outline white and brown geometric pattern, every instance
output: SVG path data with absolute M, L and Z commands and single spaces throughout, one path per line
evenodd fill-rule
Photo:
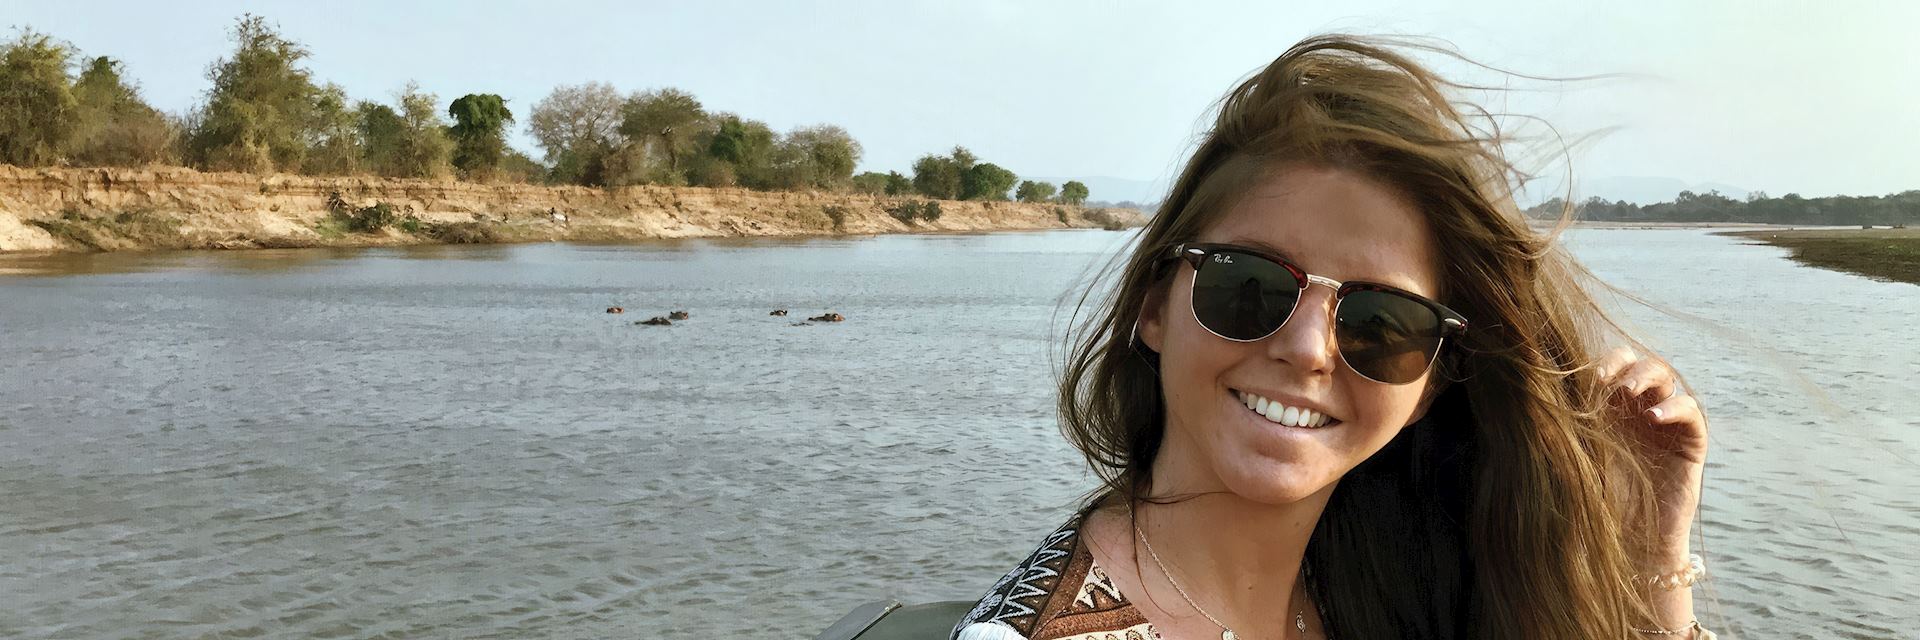
M 1153 640 L 1159 636 L 1098 567 L 1078 533 L 1087 511 L 1083 510 L 1045 538 L 1039 547 L 998 581 L 978 603 L 954 628 L 952 640 Z

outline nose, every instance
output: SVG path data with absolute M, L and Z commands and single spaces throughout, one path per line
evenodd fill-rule
M 1264 340 L 1268 357 L 1299 367 L 1303 373 L 1320 374 L 1332 374 L 1337 363 L 1337 343 L 1334 337 L 1332 317 L 1337 303 L 1333 291 L 1325 287 L 1309 286 L 1302 294 L 1292 314 L 1278 331 Z

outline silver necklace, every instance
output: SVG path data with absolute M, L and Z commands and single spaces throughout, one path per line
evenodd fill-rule
M 1187 603 L 1193 608 L 1223 630 L 1221 636 L 1222 640 L 1239 640 L 1232 629 L 1197 604 L 1178 583 L 1150 545 L 1137 523 L 1137 518 L 1129 518 L 1134 521 L 1133 528 L 1137 536 L 1163 574 Z M 1306 625 L 1304 619 L 1304 607 L 1296 607 L 1295 626 L 1302 640 L 1306 640 Z

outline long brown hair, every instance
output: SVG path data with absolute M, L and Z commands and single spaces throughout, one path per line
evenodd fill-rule
M 1308 586 L 1332 636 L 1344 640 L 1380 638 L 1631 638 L 1630 625 L 1650 619 L 1648 603 L 1630 586 L 1630 556 L 1653 538 L 1650 477 L 1620 433 L 1593 365 L 1603 342 L 1632 341 L 1603 313 L 1583 284 L 1590 276 L 1550 234 L 1533 230 L 1512 200 L 1520 173 L 1504 154 L 1505 136 L 1491 114 L 1449 97 L 1467 87 L 1445 81 L 1402 51 L 1409 48 L 1456 55 L 1431 45 L 1331 35 L 1301 41 L 1224 97 L 1214 124 L 1126 259 L 1115 289 L 1071 336 L 1058 399 L 1063 431 L 1104 483 L 1088 503 L 1144 500 L 1164 427 L 1165 405 L 1152 353 L 1133 339 L 1136 317 L 1152 289 L 1169 286 L 1173 268 L 1163 249 L 1198 236 L 1264 176 L 1301 164 L 1356 172 L 1396 188 L 1426 216 L 1445 269 L 1440 300 L 1470 318 L 1474 328 L 1442 358 L 1428 393 L 1438 394 L 1425 417 L 1341 479 L 1307 547 Z M 1089 299 L 1083 294 L 1073 316 L 1079 318 Z

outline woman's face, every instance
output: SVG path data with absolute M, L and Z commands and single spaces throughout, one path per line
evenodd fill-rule
M 1285 325 L 1268 338 L 1244 344 L 1213 335 L 1195 321 L 1190 302 L 1193 267 L 1182 260 L 1166 289 L 1150 296 L 1139 326 L 1142 341 L 1161 355 L 1161 382 L 1167 405 L 1167 430 L 1153 473 L 1181 491 L 1227 490 L 1247 499 L 1272 504 L 1295 502 L 1331 489 L 1339 478 L 1382 447 L 1424 411 L 1427 377 L 1399 386 L 1367 380 L 1344 365 L 1337 351 L 1333 331 L 1334 290 L 1310 285 Z M 1289 259 L 1309 273 L 1341 281 L 1363 280 L 1395 286 L 1437 300 L 1440 272 L 1426 219 L 1397 193 L 1377 181 L 1346 171 L 1293 165 L 1270 174 L 1196 240 L 1263 248 Z M 1330 416 L 1325 427 L 1285 426 L 1249 409 L 1243 400 L 1248 393 Z

